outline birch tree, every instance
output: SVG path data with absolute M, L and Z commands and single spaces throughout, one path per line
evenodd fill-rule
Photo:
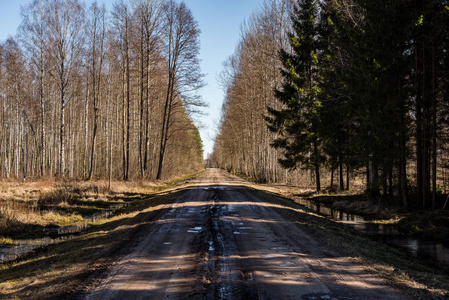
M 150 137 L 150 127 L 154 101 L 154 95 L 149 94 L 151 87 L 156 75 L 154 69 L 160 56 L 159 54 L 160 50 L 163 10 L 163 2 L 159 0 L 137 0 L 135 10 L 137 26 L 136 48 L 138 48 L 139 58 L 139 96 L 140 100 L 139 107 L 139 157 L 140 177 L 145 177 L 148 167 L 148 156 Z
M 123 101 L 123 105 L 122 109 L 123 113 L 122 141 L 123 149 L 122 163 L 123 167 L 123 179 L 128 181 L 129 175 L 130 149 L 130 121 L 131 83 L 131 48 L 130 46 L 133 32 L 132 31 L 131 13 L 129 4 L 121 1 L 114 4 L 113 15 L 113 21 L 116 38 L 116 45 L 119 50 L 121 55 L 122 73 L 122 81 L 123 93 L 122 97 Z
M 22 22 L 19 28 L 19 37 L 24 46 L 28 59 L 31 63 L 31 69 L 35 75 L 38 83 L 40 108 L 40 153 L 40 176 L 44 176 L 46 173 L 46 121 L 45 114 L 47 101 L 45 97 L 45 84 L 44 82 L 48 72 L 46 63 L 47 55 L 47 44 L 46 46 L 47 36 L 45 14 L 45 2 L 41 0 L 34 0 L 33 2 L 21 9 Z
M 50 72 L 56 83 L 59 94 L 59 155 L 58 172 L 59 176 L 64 176 L 67 172 L 66 168 L 65 137 L 65 109 L 71 99 L 70 88 L 74 74 L 75 68 L 80 62 L 84 40 L 83 29 L 85 19 L 83 6 L 76 0 L 53 0 L 47 3 L 46 12 L 46 24 L 48 32 L 48 39 L 49 55 L 52 62 L 52 68 Z
M 87 27 L 88 45 L 88 71 L 92 86 L 92 99 L 94 116 L 92 134 L 90 163 L 90 167 L 88 175 L 88 179 L 92 178 L 94 166 L 95 151 L 97 132 L 98 128 L 99 108 L 100 95 L 102 86 L 102 73 L 104 65 L 105 57 L 106 27 L 106 10 L 104 4 L 99 8 L 97 2 L 93 2 L 89 9 L 89 18 Z
M 195 93 L 198 84 L 190 81 L 199 73 L 196 55 L 198 48 L 198 35 L 197 26 L 186 6 L 172 2 L 176 7 L 176 19 L 184 36 L 179 38 L 178 61 L 171 77 L 170 107 L 167 115 L 164 131 L 162 121 L 166 102 L 169 73 L 167 52 L 163 42 L 168 36 L 164 26 L 167 9 L 171 6 L 164 0 L 143 0 L 117 1 L 112 9 L 111 18 L 107 18 L 105 7 L 95 2 L 85 11 L 83 6 L 78 0 L 34 0 L 22 8 L 18 43 L 14 38 L 0 44 L 0 161 L 0 176 L 21 179 L 48 177 L 86 179 L 110 177 L 110 179 L 155 178 L 158 170 L 161 134 L 166 134 L 164 140 L 164 160 L 166 167 L 163 177 L 167 178 L 198 170 L 202 165 L 202 151 L 197 128 L 193 124 L 191 117 L 191 108 L 198 103 Z M 193 35 L 194 50 L 189 52 L 185 48 L 192 44 L 188 34 Z

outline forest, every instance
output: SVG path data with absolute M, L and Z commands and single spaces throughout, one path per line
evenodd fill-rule
M 449 299 L 449 0 L 117 0 L 100 3 L 93 0 L 29 0 L 21 9 L 17 33 L 0 44 L 0 299 L 391 299 Z M 199 131 L 206 118 L 202 92 L 208 78 L 200 69 L 214 69 L 213 58 L 220 61 L 226 44 L 235 44 L 234 24 L 256 5 L 261 4 L 241 25 L 238 43 L 216 77 L 225 95 L 211 153 L 203 160 L 203 145 Z M 200 36 L 208 55 L 200 54 Z M 204 93 L 213 106 L 216 95 Z
M 366 193 L 373 197 L 396 197 L 404 207 L 442 208 L 448 189 L 449 156 L 448 151 L 449 115 L 448 82 L 449 2 L 442 0 L 382 0 L 378 1 L 358 0 L 274 0 L 265 2 L 264 7 L 242 26 L 241 39 L 235 52 L 227 61 L 221 79 L 226 95 L 212 159 L 217 166 L 260 182 L 280 182 L 313 186 L 318 191 L 325 189 L 347 190 L 351 187 L 350 182 L 362 181 Z
M 77 0 L 34 0 L 21 8 L 21 22 L 16 35 L 0 43 L 0 141 L 0 177 L 22 180 L 42 178 L 71 179 L 163 179 L 195 171 L 203 166 L 202 143 L 193 119 L 199 107 L 205 106 L 197 92 L 204 85 L 198 59 L 200 29 L 188 7 L 183 2 L 155 0 L 115 1 L 111 12 L 107 11 L 104 4 L 94 2 L 88 6 Z

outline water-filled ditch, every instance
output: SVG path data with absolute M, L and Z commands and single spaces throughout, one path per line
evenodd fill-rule
M 399 232 L 395 224 L 384 224 L 376 223 L 374 219 L 370 219 L 359 215 L 349 213 L 339 210 L 334 209 L 320 203 L 317 203 L 311 200 L 301 198 L 294 201 L 308 208 L 313 211 L 326 216 L 335 221 L 346 225 L 354 229 L 365 233 L 388 244 L 408 250 L 413 256 L 422 256 L 435 259 L 449 267 L 449 248 L 440 243 L 422 239 L 409 237 L 404 234 Z
M 102 211 L 86 218 L 84 223 L 71 226 L 60 227 L 45 229 L 43 234 L 44 236 L 40 238 L 15 240 L 14 245 L 2 246 L 0 244 L 0 264 L 13 261 L 37 249 L 76 237 L 83 232 L 87 228 L 89 223 L 93 223 L 101 219 L 105 219 L 111 217 L 115 212 L 117 210 L 123 207 L 127 206 L 127 204 L 116 204 L 110 206 L 108 210 Z

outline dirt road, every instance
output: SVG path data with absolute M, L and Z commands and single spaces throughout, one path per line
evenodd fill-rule
M 146 234 L 135 238 L 140 240 L 132 251 L 111 268 L 106 278 L 84 298 L 91 299 L 276 299 L 408 299 L 404 295 L 395 290 L 384 281 L 365 271 L 363 267 L 320 244 L 310 235 L 304 232 L 299 226 L 284 219 L 268 203 L 254 197 L 239 180 L 215 169 L 210 169 L 200 178 L 194 182 L 189 190 L 149 228 Z

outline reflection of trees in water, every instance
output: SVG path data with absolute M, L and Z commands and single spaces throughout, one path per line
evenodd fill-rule
M 373 220 L 368 220 L 364 217 L 359 215 L 347 213 L 343 211 L 330 208 L 320 203 L 305 199 L 300 199 L 295 201 L 313 211 L 321 214 L 327 216 L 334 221 L 344 224 L 354 229 L 371 235 L 388 244 L 396 246 L 409 251 L 415 256 L 423 256 L 432 258 L 438 261 L 449 265 L 449 248 L 445 247 L 443 244 L 425 240 L 405 237 L 400 233 L 395 225 L 391 224 L 372 223 Z

